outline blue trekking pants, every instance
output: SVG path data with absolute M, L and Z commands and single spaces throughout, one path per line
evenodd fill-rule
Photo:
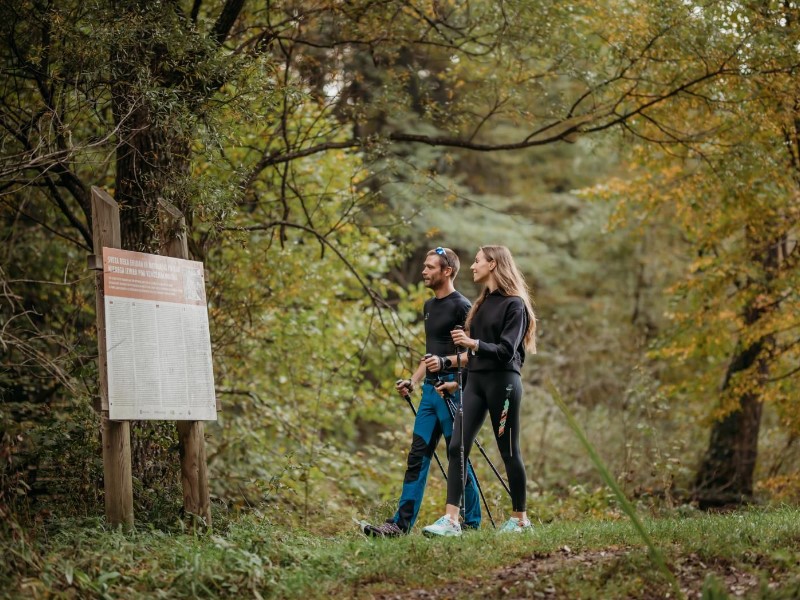
M 453 429 L 453 419 L 446 402 L 435 390 L 433 385 L 426 382 L 422 388 L 422 396 L 414 424 L 412 444 L 408 455 L 407 464 L 401 496 L 398 505 L 398 509 L 392 520 L 404 531 L 408 532 L 416 521 L 424 493 L 431 461 L 442 434 L 446 439 L 445 449 L 450 442 Z M 481 519 L 480 498 L 473 469 L 470 464 L 467 471 L 467 478 L 465 500 L 465 526 L 479 528 Z M 460 398 L 457 392 L 453 397 L 453 404 L 457 408 Z M 443 380 L 453 381 L 454 375 L 441 376 Z

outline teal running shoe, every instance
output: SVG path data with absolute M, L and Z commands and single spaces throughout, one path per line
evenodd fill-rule
M 422 531 L 423 535 L 430 537 L 441 536 L 447 537 L 452 536 L 461 536 L 462 534 L 461 528 L 459 524 L 452 521 L 449 516 L 445 515 L 431 525 L 424 527 Z
M 532 529 L 531 521 L 527 520 L 522 521 L 516 517 L 511 517 L 498 529 L 498 533 L 520 533 L 533 530 Z

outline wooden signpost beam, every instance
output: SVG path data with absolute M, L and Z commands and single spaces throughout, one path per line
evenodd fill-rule
M 185 512 L 207 527 L 211 525 L 210 501 L 203 421 L 182 421 L 177 421 L 182 482 Z M 161 243 L 160 255 L 189 260 L 189 255 L 186 234 L 185 219 L 180 211 L 168 201 L 159 200 L 160 234 Z
M 102 267 L 102 247 L 121 248 L 119 212 L 118 204 L 102 189 L 92 186 L 91 193 L 94 262 L 90 266 L 95 269 L 96 304 L 98 339 L 98 346 L 101 429 L 104 472 L 105 506 L 106 517 L 110 525 L 133 526 L 133 509 L 130 431 L 129 421 L 113 421 L 109 419 L 109 403 L 105 313 L 104 278 Z

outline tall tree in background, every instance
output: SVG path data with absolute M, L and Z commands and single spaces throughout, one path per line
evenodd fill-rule
M 695 18 L 708 24 L 709 49 L 734 47 L 742 77 L 721 77 L 680 105 L 673 105 L 675 120 L 645 121 L 629 131 L 639 138 L 636 161 L 642 174 L 614 191 L 630 211 L 627 218 L 637 219 L 666 214 L 681 225 L 697 256 L 688 275 L 673 288 L 675 328 L 656 355 L 686 366 L 672 378 L 670 389 L 688 399 L 716 398 L 716 406 L 710 413 L 711 435 L 696 474 L 693 493 L 703 507 L 752 500 L 760 428 L 764 402 L 774 403 L 791 436 L 796 436 L 796 419 L 787 417 L 795 395 L 798 353 L 797 252 L 797 216 L 800 206 L 799 133 L 796 40 L 797 7 L 790 3 L 765 3 L 749 6 L 714 4 L 695 8 Z M 697 47 L 689 47 L 690 57 L 700 57 Z M 754 64 L 772 66 L 762 70 L 749 68 Z
M 703 505 L 750 500 L 754 490 L 753 480 L 758 454 L 759 432 L 764 402 L 773 402 L 784 416 L 792 413 L 799 339 L 796 330 L 799 317 L 797 291 L 800 278 L 798 267 L 797 215 L 800 210 L 800 90 L 795 73 L 800 66 L 796 51 L 799 12 L 796 4 L 786 2 L 755 4 L 746 16 L 756 35 L 746 55 L 756 61 L 771 59 L 776 68 L 784 58 L 792 70 L 767 77 L 756 74 L 744 80 L 740 109 L 733 112 L 734 124 L 747 124 L 747 132 L 740 138 L 751 142 L 743 144 L 725 159 L 725 172 L 735 183 L 728 200 L 748 208 L 738 208 L 732 213 L 740 230 L 736 236 L 742 265 L 746 267 L 731 278 L 731 291 L 739 297 L 736 342 L 720 388 L 722 402 L 712 429 L 708 448 L 697 474 L 694 491 Z M 784 418 L 791 436 L 796 434 L 795 426 Z M 725 138 L 722 142 L 734 147 L 742 142 Z
M 190 14 L 182 14 L 179 3 L 167 2 L 154 4 L 146 1 L 111 2 L 103 11 L 109 20 L 102 25 L 108 44 L 98 50 L 108 52 L 110 78 L 104 91 L 110 98 L 109 106 L 116 132 L 115 181 L 115 199 L 121 206 L 121 227 L 124 248 L 139 250 L 152 250 L 158 199 L 169 194 L 188 219 L 191 227 L 193 207 L 185 191 L 192 158 L 192 148 L 204 115 L 210 112 L 212 102 L 219 89 L 237 75 L 239 65 L 222 50 L 244 5 L 244 0 L 226 0 L 211 27 L 198 24 L 200 3 L 195 3 Z

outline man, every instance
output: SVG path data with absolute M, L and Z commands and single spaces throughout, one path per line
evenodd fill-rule
M 434 297 L 424 303 L 424 317 L 426 340 L 426 356 L 409 379 L 398 382 L 397 390 L 401 397 L 408 395 L 422 382 L 422 397 L 414 424 L 413 439 L 409 453 L 402 491 L 396 514 L 381 525 L 362 524 L 362 531 L 367 535 L 377 537 L 396 537 L 408 533 L 416 521 L 424 493 L 431 459 L 442 434 L 449 445 L 453 429 L 453 419 L 443 395 L 448 393 L 456 405 L 461 400 L 458 394 L 456 350 L 450 332 L 458 326 L 463 326 L 471 305 L 468 299 L 455 290 L 453 283 L 461 265 L 457 256 L 451 249 L 439 247 L 427 253 L 422 273 L 424 285 L 434 293 Z M 465 527 L 479 529 L 481 519 L 480 500 L 474 473 L 470 465 L 467 472 L 468 478 L 465 497 Z M 468 357 L 465 352 L 459 356 L 463 366 Z

